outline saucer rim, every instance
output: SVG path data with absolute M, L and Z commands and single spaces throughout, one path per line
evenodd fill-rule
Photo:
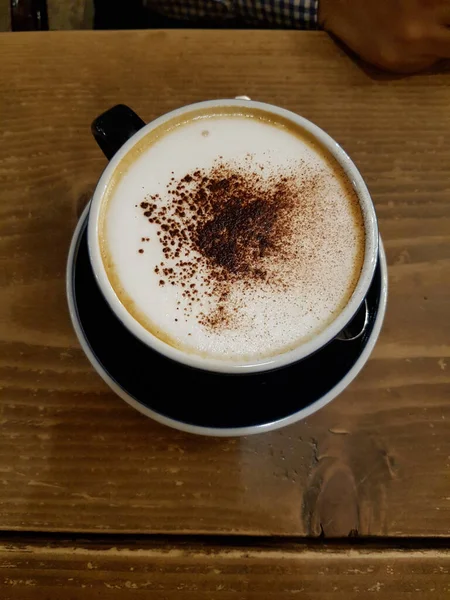
M 363 350 L 353 365 L 339 382 L 325 394 L 307 406 L 286 417 L 278 420 L 263 424 L 242 427 L 224 428 L 208 427 L 190 424 L 163 415 L 145 406 L 119 385 L 105 369 L 91 348 L 80 322 L 73 289 L 74 277 L 74 259 L 79 246 L 82 230 L 88 216 L 90 203 L 87 204 L 79 219 L 71 240 L 66 267 L 66 293 L 70 317 L 75 333 L 83 351 L 93 367 L 107 385 L 124 401 L 142 414 L 162 424 L 186 433 L 214 437 L 239 437 L 264 433 L 282 428 L 293 424 L 310 416 L 328 404 L 347 388 L 360 372 L 367 362 L 379 337 L 386 312 L 388 289 L 388 273 L 385 249 L 380 235 L 379 239 L 379 255 L 381 280 L 380 295 L 377 313 L 372 331 Z

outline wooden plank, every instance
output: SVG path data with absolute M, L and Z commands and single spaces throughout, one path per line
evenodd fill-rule
M 10 4 L 10 0 L 0 0 L 0 32 L 11 31 L 11 23 Z
M 21 530 L 137 532 L 219 532 L 263 534 L 345 536 L 356 530 L 363 535 L 449 535 L 450 401 L 450 237 L 450 144 L 450 73 L 403 78 L 377 77 L 360 69 L 322 33 L 267 32 L 147 31 L 22 34 L 0 37 L 1 84 L 0 205 L 0 386 L 0 527 Z M 203 99 L 243 94 L 287 107 L 315 121 L 343 144 L 359 165 L 373 193 L 390 264 L 390 299 L 385 329 L 369 364 L 347 392 L 320 413 L 288 429 L 246 439 L 213 440 L 181 434 L 156 424 L 132 410 L 109 391 L 84 358 L 69 324 L 64 289 L 66 250 L 78 216 L 106 163 L 88 131 L 92 118 L 115 102 L 126 102 L 147 120 L 178 106 Z
M 94 21 L 94 0 L 47 0 L 48 20 L 49 30 L 56 30 L 92 29 Z M 123 10 L 127 10 L 124 6 Z
M 351 599 L 378 596 L 392 600 L 411 598 L 423 600 L 446 598 L 450 591 L 450 556 L 448 551 L 389 551 L 329 549 L 318 550 L 298 549 L 272 549 L 196 547 L 183 546 L 149 547 L 97 547 L 76 545 L 60 547 L 32 545 L 0 545 L 0 588 L 2 600 L 40 600 L 46 598 L 69 598 L 73 600 L 102 600 L 134 598 L 150 598 L 154 600 L 250 598 L 283 600 L 297 595 L 305 600 L 316 598 Z

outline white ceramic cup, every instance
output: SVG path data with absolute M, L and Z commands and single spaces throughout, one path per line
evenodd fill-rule
M 146 345 L 169 358 L 183 364 L 203 370 L 234 374 L 261 372 L 287 366 L 303 359 L 319 350 L 339 335 L 357 313 L 363 304 L 373 277 L 378 258 L 378 228 L 374 205 L 364 181 L 355 165 L 340 145 L 321 129 L 306 119 L 290 111 L 268 104 L 240 98 L 207 101 L 183 107 L 166 114 L 145 125 L 129 108 L 120 105 L 101 115 L 93 124 L 93 132 L 98 142 L 110 161 L 98 183 L 91 203 L 88 224 L 88 242 L 90 259 L 97 282 L 108 304 L 126 328 Z M 110 282 L 102 259 L 99 234 L 99 219 L 104 198 L 109 182 L 122 160 L 138 141 L 155 128 L 173 119 L 203 109 L 230 107 L 256 108 L 291 121 L 306 130 L 322 144 L 340 164 L 357 193 L 364 218 L 365 234 L 365 256 L 359 281 L 348 303 L 335 320 L 318 335 L 294 349 L 275 356 L 247 363 L 229 363 L 216 358 L 195 355 L 171 346 L 154 335 L 135 320 L 118 298 Z

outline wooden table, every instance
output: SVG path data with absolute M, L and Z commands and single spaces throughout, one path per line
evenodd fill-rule
M 391 600 L 404 593 L 421 598 L 446 598 L 450 590 L 450 556 L 444 548 L 450 535 L 450 73 L 395 77 L 364 71 L 323 33 L 154 31 L 0 34 L 0 387 L 0 598 L 5 599 L 70 598 L 277 598 L 359 598 L 378 591 Z M 309 118 L 328 131 L 354 157 L 374 196 L 390 267 L 390 296 L 385 328 L 369 363 L 348 390 L 318 414 L 284 430 L 243 439 L 210 439 L 181 434 L 144 418 L 111 393 L 84 357 L 70 325 L 64 291 L 65 264 L 70 236 L 106 162 L 91 136 L 89 126 L 94 116 L 119 101 L 131 105 L 146 121 L 186 103 L 240 94 L 284 106 Z

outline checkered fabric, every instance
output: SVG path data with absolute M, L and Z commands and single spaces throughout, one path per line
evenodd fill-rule
M 203 19 L 222 21 L 229 19 L 238 19 L 250 25 L 263 27 L 268 25 L 281 28 L 312 29 L 317 28 L 317 18 L 318 0 L 147 0 L 147 6 L 153 10 L 174 19 L 182 20 Z

